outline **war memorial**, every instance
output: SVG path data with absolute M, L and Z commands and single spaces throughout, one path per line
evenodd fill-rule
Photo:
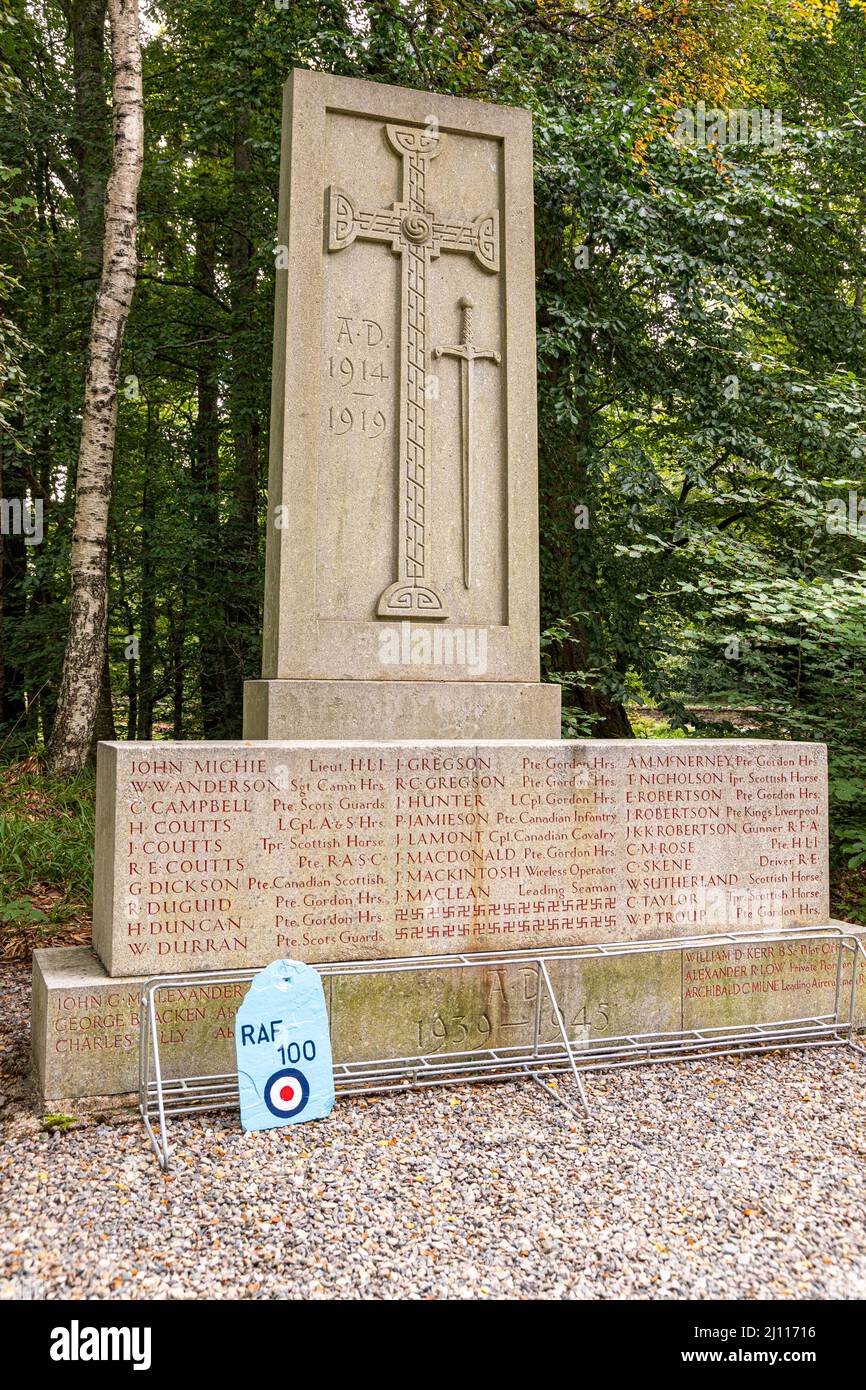
M 681 949 L 560 960 L 556 996 L 575 1041 L 827 1015 L 841 985 L 866 1016 L 865 975 L 840 979 L 832 940 L 778 940 L 780 930 L 830 927 L 826 749 L 820 744 L 750 740 L 560 740 L 560 689 L 539 680 L 532 150 L 530 117 L 525 111 L 297 70 L 285 89 L 272 395 L 270 476 L 262 679 L 247 683 L 242 742 L 106 742 L 99 747 L 92 945 L 35 952 L 33 1056 L 44 1098 L 127 1094 L 137 1088 L 140 984 L 164 976 L 158 1024 L 165 1075 L 197 1077 L 232 1069 L 234 1019 L 247 985 L 223 977 L 286 958 L 311 964 L 430 957 L 430 970 L 328 981 L 334 1063 L 513 1046 L 533 1028 L 537 979 L 520 954 L 580 945 L 684 940 Z M 459 970 L 437 971 L 436 959 L 468 957 Z M 496 967 L 472 966 L 472 955 L 497 957 Z M 556 1021 L 547 1011 L 539 1026 L 550 1037 Z M 172 975 L 203 974 L 170 989 Z

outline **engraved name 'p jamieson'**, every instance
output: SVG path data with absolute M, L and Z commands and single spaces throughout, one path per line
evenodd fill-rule
M 429 442 L 426 379 L 429 356 L 428 267 L 444 251 L 470 253 L 484 270 L 494 274 L 499 272 L 499 224 L 497 211 L 482 213 L 473 222 L 436 213 L 427 206 L 426 182 L 429 162 L 440 154 L 445 137 L 436 129 L 387 124 L 383 128 L 390 146 L 402 159 L 402 198 L 389 208 L 361 209 L 348 192 L 332 184 L 327 191 L 328 251 L 342 251 L 358 238 L 386 242 L 401 259 L 399 486 L 399 521 L 396 580 L 381 594 L 377 608 L 378 617 L 445 619 L 448 615 L 445 597 L 433 579 L 427 521 L 429 501 Z

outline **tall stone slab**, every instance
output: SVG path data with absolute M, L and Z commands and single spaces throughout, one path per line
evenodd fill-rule
M 285 88 L 278 242 L 262 681 L 246 683 L 245 736 L 310 739 L 559 737 L 559 689 L 539 682 L 534 272 L 531 119 L 526 111 L 297 70 Z

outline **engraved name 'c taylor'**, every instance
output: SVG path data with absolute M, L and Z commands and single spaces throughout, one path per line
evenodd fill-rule
M 401 259 L 399 486 L 399 523 L 396 580 L 386 588 L 378 600 L 377 615 L 383 618 L 447 619 L 447 601 L 432 577 L 428 520 L 430 459 L 427 414 L 427 366 L 429 358 L 428 269 L 431 261 L 445 251 L 471 254 L 484 270 L 495 275 L 499 270 L 499 212 L 485 212 L 472 221 L 437 214 L 427 207 L 426 180 L 429 162 L 441 153 L 444 136 L 436 129 L 387 124 L 383 128 L 390 146 L 402 158 L 402 198 L 388 209 L 360 209 L 348 192 L 332 184 L 327 191 L 327 247 L 330 252 L 342 251 L 358 238 L 386 242 Z M 463 376 L 461 405 L 464 584 L 470 583 L 470 410 L 471 372 L 468 360 Z M 500 355 L 489 353 L 497 363 Z

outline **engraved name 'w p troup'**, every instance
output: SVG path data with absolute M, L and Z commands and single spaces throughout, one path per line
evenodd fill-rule
M 402 159 L 402 199 L 387 209 L 361 210 L 348 193 L 332 184 L 328 190 L 328 251 L 345 250 L 356 238 L 389 242 L 393 253 L 401 256 L 399 485 L 397 579 L 383 591 L 376 610 L 379 617 L 443 619 L 448 617 L 444 596 L 432 578 L 428 519 L 430 484 L 429 430 L 427 417 L 428 309 L 428 267 L 442 251 L 469 253 L 489 273 L 499 272 L 499 229 L 497 212 L 482 214 L 473 221 L 437 215 L 426 206 L 426 179 L 429 161 L 440 154 L 444 137 L 437 129 L 386 124 L 384 128 L 391 147 Z

